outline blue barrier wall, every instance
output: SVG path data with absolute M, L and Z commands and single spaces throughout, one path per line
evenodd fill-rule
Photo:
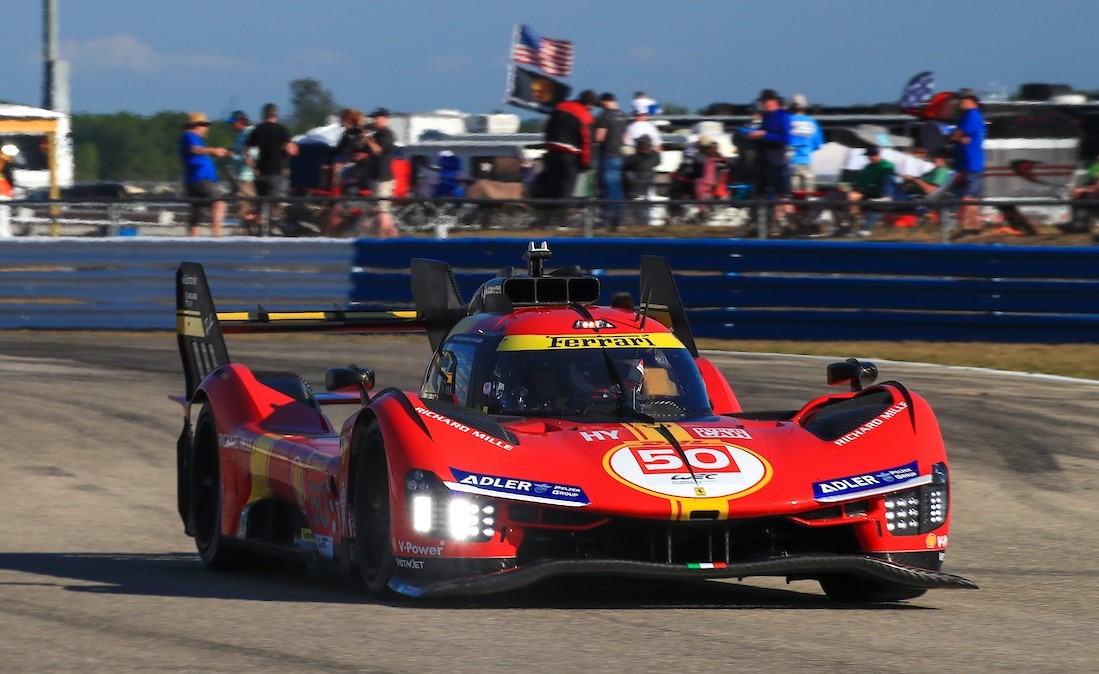
M 552 238 L 550 267 L 577 264 L 601 278 L 604 300 L 621 290 L 637 295 L 639 257 L 655 254 L 669 258 L 696 334 L 707 337 L 818 340 L 858 339 L 1045 342 L 1099 342 L 1099 247 L 1023 247 L 996 245 L 899 244 L 837 241 L 782 241 Z M 174 271 L 182 259 L 204 263 L 220 310 L 317 308 L 352 302 L 391 307 L 412 306 L 407 263 L 415 256 L 450 262 L 466 299 L 488 277 L 507 265 L 522 268 L 527 239 L 412 239 L 343 241 L 324 239 L 164 239 L 122 237 L 103 239 L 20 238 L 0 241 L 0 328 L 174 329 Z

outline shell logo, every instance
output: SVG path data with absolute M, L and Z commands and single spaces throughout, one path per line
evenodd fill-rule
M 739 498 L 758 491 L 770 481 L 773 471 L 769 463 L 758 454 L 739 446 L 708 442 L 696 444 L 684 443 L 680 451 L 663 443 L 642 443 L 623 445 L 611 450 L 604 458 L 604 466 L 612 477 L 637 490 L 654 495 L 684 498 L 711 498 L 718 497 Z

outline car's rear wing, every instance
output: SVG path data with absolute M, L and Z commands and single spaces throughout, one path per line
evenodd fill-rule
M 182 262 L 176 274 L 177 336 L 186 382 L 186 396 L 189 400 L 202 379 L 211 371 L 230 361 L 223 334 L 324 332 L 333 333 L 428 333 L 433 350 L 452 325 L 464 315 L 458 290 L 448 267 L 443 263 L 415 260 L 413 264 L 413 293 L 417 309 L 401 311 L 367 311 L 343 309 L 337 306 L 327 310 L 289 311 L 267 311 L 261 306 L 247 312 L 217 312 L 202 265 L 194 262 Z M 422 277 L 419 283 L 415 280 L 418 271 Z

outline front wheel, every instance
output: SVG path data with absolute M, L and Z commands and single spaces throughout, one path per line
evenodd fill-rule
M 375 427 L 368 431 L 355 472 L 355 502 L 354 507 L 356 527 L 355 542 L 359 572 L 368 589 L 375 594 L 382 594 L 386 592 L 395 564 L 392 550 L 390 520 L 390 497 L 387 461 L 381 433 Z
M 844 574 L 828 574 L 820 578 L 819 582 L 824 592 L 830 599 L 841 602 L 858 603 L 870 603 L 893 602 L 916 598 L 921 596 L 928 591 L 924 588 L 915 588 L 883 584 Z

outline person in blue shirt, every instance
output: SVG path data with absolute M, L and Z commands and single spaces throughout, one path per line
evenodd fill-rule
M 758 99 L 762 115 L 760 128 L 749 131 L 747 135 L 754 145 L 755 173 L 755 198 L 773 200 L 785 198 L 789 192 L 789 183 L 787 150 L 790 143 L 791 121 L 789 112 L 783 108 L 782 98 L 772 89 L 764 89 Z M 757 216 L 753 207 L 753 220 Z
M 815 177 L 811 165 L 812 154 L 824 144 L 824 138 L 819 122 L 806 114 L 807 100 L 803 94 L 795 94 L 791 100 L 791 123 L 790 146 L 793 151 L 790 161 L 791 188 L 795 191 L 813 192 L 815 188 Z
M 208 147 L 204 139 L 211 125 L 203 112 L 190 112 L 187 122 L 183 126 L 184 132 L 179 139 L 179 150 L 184 169 L 184 188 L 185 196 L 193 200 L 191 208 L 189 236 L 198 236 L 199 222 L 209 217 L 211 224 L 211 234 L 216 237 L 221 236 L 226 204 L 220 200 L 221 194 L 217 186 L 218 175 L 212 157 L 232 157 L 231 150 L 224 148 Z
M 953 144 L 954 169 L 957 173 L 953 187 L 955 197 L 964 202 L 973 202 L 983 197 L 983 175 L 985 164 L 983 144 L 985 136 L 985 122 L 979 106 L 979 98 L 972 89 L 962 89 L 958 94 L 958 106 L 961 113 L 955 128 L 949 137 Z M 981 228 L 979 213 L 980 205 L 976 203 L 962 203 L 958 209 L 958 219 L 961 225 L 960 235 L 964 236 L 979 232 Z

